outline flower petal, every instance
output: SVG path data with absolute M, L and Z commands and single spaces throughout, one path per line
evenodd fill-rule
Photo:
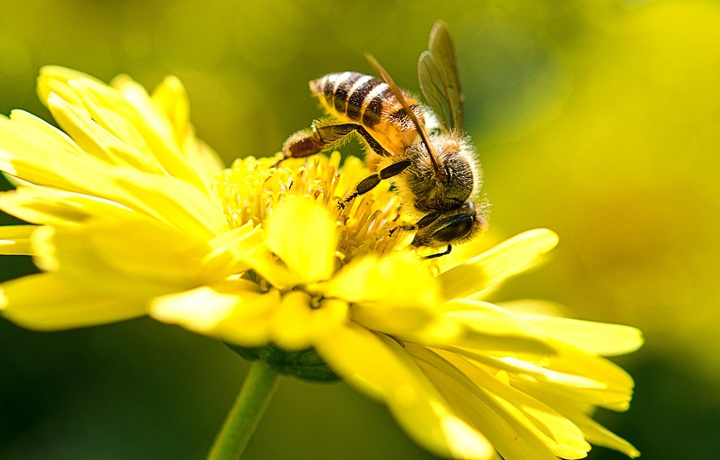
M 311 298 L 307 293 L 300 291 L 294 291 L 283 296 L 273 321 L 274 329 L 273 327 L 272 337 L 279 347 L 291 351 L 304 349 L 311 346 L 309 330 L 309 326 L 312 314 L 310 306 Z
M 30 185 L 19 186 L 16 190 L 0 193 L 0 210 L 31 223 L 45 225 L 59 225 L 80 224 L 95 216 L 108 220 L 136 219 L 136 214 L 128 208 L 111 201 L 87 195 Z
M 557 456 L 569 459 L 584 458 L 590 449 L 581 432 L 574 424 L 544 404 L 503 383 L 456 354 L 445 352 L 436 354 L 425 348 L 410 344 L 406 348 L 439 389 L 477 428 L 488 436 L 505 460 L 553 460 Z
M 129 167 L 110 166 L 107 162 L 86 155 L 63 134 L 52 130 L 47 124 L 21 112 L 13 112 L 11 120 L 0 116 L 0 169 L 28 182 L 56 189 L 88 195 L 111 201 L 170 224 L 180 230 L 210 238 L 228 226 L 221 210 L 204 191 L 174 177 L 145 173 Z
M 627 410 L 632 396 L 634 384 L 632 378 L 624 370 L 607 359 L 555 341 L 553 345 L 557 352 L 546 365 L 547 369 L 554 372 L 583 378 L 592 381 L 599 382 L 603 386 L 578 384 L 581 380 L 568 380 L 549 378 L 529 378 L 530 374 L 523 378 L 513 378 L 513 386 L 529 394 L 534 394 L 540 399 L 544 393 L 579 403 L 594 405 L 617 411 Z
M 206 273 L 202 262 L 210 250 L 207 243 L 194 239 L 149 219 L 137 219 L 120 222 L 94 222 L 82 226 L 64 227 L 39 227 L 33 235 L 33 251 L 38 267 L 46 271 L 57 271 L 80 282 L 92 285 L 95 290 L 124 297 L 129 294 L 136 297 L 151 297 L 201 285 L 210 280 L 224 278 L 228 273 Z
M 101 126 L 82 108 L 72 104 L 54 93 L 47 99 L 47 104 L 56 122 L 86 154 L 117 166 L 128 166 L 143 172 L 154 174 L 164 175 L 165 173 L 160 164 L 153 158 L 149 157 L 135 145 L 128 143 L 126 139 L 121 140 Z
M 46 168 L 44 159 L 52 160 L 53 155 L 59 155 L 62 159 L 67 158 L 71 161 L 83 156 L 84 152 L 64 133 L 38 117 L 21 110 L 13 110 L 9 118 L 0 114 L 0 170 L 15 176 L 21 177 L 32 182 L 43 182 L 44 176 L 49 176 L 47 182 L 54 179 L 58 183 L 62 183 L 62 175 L 50 168 Z M 29 159 L 39 159 L 41 164 L 37 164 Z M 50 169 L 47 174 L 42 174 L 46 169 Z
M 213 249 L 206 259 L 209 268 L 216 267 L 231 267 L 233 273 L 245 272 L 251 269 L 271 285 L 279 289 L 286 289 L 301 284 L 301 278 L 278 261 L 276 257 L 269 251 L 264 242 L 264 231 L 259 227 L 249 222 L 241 227 L 235 228 L 223 233 L 212 239 L 210 243 Z
M 250 347 L 261 346 L 271 340 L 272 318 L 281 301 L 277 291 L 259 293 L 255 284 L 246 280 L 238 279 L 209 286 L 205 286 L 184 292 L 174 293 L 154 299 L 149 310 L 149 315 L 160 321 L 179 325 L 192 331 L 218 337 L 238 345 Z
M 183 84 L 177 77 L 172 76 L 168 76 L 153 91 L 151 97 L 153 103 L 162 114 L 164 118 L 168 120 L 175 136 L 175 141 L 178 145 L 182 145 L 188 135 L 189 117 L 190 111 L 188 97 Z M 113 81 L 111 86 L 122 89 L 128 80 L 124 76 Z
M 312 199 L 299 197 L 288 197 L 275 210 L 265 224 L 267 246 L 283 260 L 289 269 L 301 276 L 305 283 L 324 280 L 331 277 L 335 267 L 335 252 L 337 245 L 337 224 L 326 209 Z
M 197 189 L 184 182 L 171 177 L 153 176 L 141 173 L 128 169 L 116 169 L 113 174 L 113 181 L 122 192 L 121 198 L 127 197 L 125 201 L 114 200 L 129 207 L 136 209 L 169 224 L 185 233 L 192 234 L 202 238 L 210 238 L 227 229 L 227 221 L 217 205 Z
M 168 76 L 156 87 L 151 96 L 153 103 L 162 114 L 170 123 L 177 145 L 181 146 L 187 162 L 193 166 L 196 172 L 209 188 L 219 172 L 223 170 L 225 166 L 221 158 L 210 147 L 195 136 L 194 130 L 189 121 L 189 101 L 184 87 L 179 79 L 173 76 Z M 113 85 L 121 85 L 122 82 L 114 80 Z
M 161 170 L 198 188 L 207 191 L 206 184 L 195 171 L 194 165 L 188 162 L 182 150 L 184 143 L 178 144 L 173 125 L 153 102 L 143 87 L 126 76 L 120 76 L 115 79 L 112 87 L 104 84 L 79 72 L 74 72 L 55 66 L 42 67 L 38 83 L 38 91 L 42 100 L 46 102 L 54 117 L 59 106 L 58 100 L 63 100 L 76 110 L 76 115 L 90 120 L 113 137 L 119 139 L 141 152 L 149 161 L 157 164 Z M 67 118 L 57 113 L 58 123 L 64 128 L 62 121 Z
M 535 392 L 531 395 L 542 401 L 570 420 L 583 431 L 586 440 L 592 444 L 614 449 L 627 455 L 632 458 L 637 458 L 640 454 L 638 450 L 628 442 L 613 433 L 592 419 L 588 414 L 592 412 L 592 407 L 582 403 L 578 403 L 562 397 L 540 392 Z
M 444 400 L 400 346 L 392 340 L 382 340 L 376 335 L 358 326 L 349 325 L 326 330 L 324 337 L 318 337 L 315 350 L 349 383 L 367 394 L 385 402 L 397 420 L 414 440 L 434 453 L 445 456 L 473 459 L 494 459 L 494 449 L 482 435 L 452 413 Z
M 548 252 L 558 244 L 558 236 L 552 231 L 545 229 L 535 229 L 523 233 L 507 240 L 495 247 L 481 254 L 461 265 L 456 266 L 441 274 L 437 278 L 442 287 L 442 295 L 446 300 L 477 295 L 512 276 L 526 270 L 537 261 L 540 256 Z
M 579 411 L 571 413 L 563 412 L 563 414 L 580 428 L 583 432 L 586 439 L 593 444 L 616 450 L 623 453 L 631 458 L 636 458 L 640 456 L 640 453 L 632 444 L 611 432 L 588 416 Z
M 640 330 L 630 326 L 579 320 L 541 315 L 523 315 L 524 318 L 537 328 L 540 333 L 559 341 L 576 347 L 587 352 L 604 356 L 614 356 L 633 352 L 642 346 L 643 338 Z
M 435 308 L 440 301 L 436 282 L 429 270 L 419 264 L 417 257 L 409 253 L 394 253 L 382 259 L 371 256 L 352 262 L 345 267 L 330 281 L 322 289 L 324 296 L 341 298 L 353 303 L 352 316 L 354 321 L 371 330 L 381 331 L 390 334 L 406 335 L 427 326 L 438 317 Z
M 464 354 L 468 352 L 479 353 L 491 352 L 495 355 L 503 356 L 532 355 L 536 358 L 552 356 L 555 352 L 544 336 L 539 335 L 532 325 L 520 316 L 487 302 L 467 299 L 459 299 L 437 306 L 443 311 L 442 320 L 438 328 L 422 332 L 428 336 L 418 343 Z
M 124 297 L 98 291 L 89 285 L 79 283 L 57 274 L 48 274 L 44 273 L 28 276 L 4 283 L 0 285 L 0 313 L 19 325 L 30 329 L 45 330 L 55 330 L 104 324 L 142 316 L 145 312 L 145 300 L 129 292 Z
M 187 136 L 184 146 L 185 155 L 188 157 L 188 162 L 194 165 L 197 173 L 205 183 L 208 190 L 213 193 L 212 188 L 216 178 L 224 170 L 225 165 L 222 159 L 209 145 L 192 134 Z
M 4 226 L 0 227 L 0 255 L 33 255 L 31 242 L 32 234 L 38 227 L 26 225 L 19 225 L 15 226 Z

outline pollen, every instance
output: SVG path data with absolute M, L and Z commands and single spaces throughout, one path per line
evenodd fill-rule
M 328 156 L 316 155 L 308 159 L 287 159 L 278 164 L 279 157 L 269 158 L 259 158 L 249 157 L 236 160 L 231 167 L 220 173 L 213 187 L 222 204 L 223 211 L 230 226 L 236 228 L 249 223 L 262 227 L 281 202 L 291 197 L 310 197 L 327 209 L 335 219 L 339 230 L 339 242 L 336 255 L 343 265 L 356 257 L 368 254 L 382 255 L 408 246 L 410 237 L 407 232 L 396 231 L 403 221 L 400 199 L 389 183 L 381 183 L 371 191 L 355 199 L 342 209 L 338 204 L 353 192 L 357 184 L 372 173 L 359 158 L 348 157 L 341 166 L 341 156 L 337 151 Z

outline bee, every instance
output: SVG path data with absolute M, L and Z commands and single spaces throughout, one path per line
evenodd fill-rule
M 382 76 L 383 80 L 356 72 L 332 73 L 310 83 L 310 88 L 331 118 L 314 121 L 310 128 L 299 131 L 288 138 L 283 147 L 283 159 L 304 157 L 329 150 L 353 132 L 359 135 L 368 146 L 368 164 L 375 165 L 373 174 L 362 180 L 351 194 L 339 203 L 340 207 L 377 186 L 382 180 L 391 179 L 401 195 L 403 204 L 417 219 L 413 225 L 400 225 L 399 229 L 416 232 L 412 244 L 417 247 L 439 247 L 447 245 L 445 250 L 426 258 L 440 257 L 450 253 L 454 244 L 468 241 L 485 228 L 487 204 L 479 196 L 482 180 L 482 170 L 471 142 L 462 129 L 462 105 L 464 97 L 461 88 L 455 47 L 445 24 L 439 20 L 432 29 L 428 49 L 419 57 L 418 76 L 421 90 L 430 108 L 424 106 L 412 96 L 398 88 L 390 76 L 372 56 L 366 57 Z

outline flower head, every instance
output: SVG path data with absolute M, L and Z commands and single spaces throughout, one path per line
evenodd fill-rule
M 183 88 L 175 78 L 168 78 L 150 95 L 127 77 L 118 77 L 108 86 L 77 72 L 50 66 L 42 71 L 38 90 L 63 132 L 20 110 L 0 120 L 0 168 L 18 185 L 16 190 L 0 195 L 0 208 L 35 225 L 0 227 L 0 251 L 5 254 L 31 254 L 42 273 L 4 283 L 0 288 L 0 313 L 25 327 L 49 330 L 100 324 L 145 315 L 229 342 L 249 356 L 265 359 L 280 370 L 308 379 L 341 378 L 369 396 L 384 402 L 409 435 L 427 449 L 445 456 L 479 459 L 496 458 L 496 450 L 506 459 L 583 458 L 590 449 L 589 442 L 614 448 L 634 457 L 637 450 L 590 419 L 593 408 L 627 409 L 634 382 L 624 371 L 600 356 L 633 352 L 643 341 L 637 329 L 522 312 L 516 305 L 499 306 L 482 299 L 506 279 L 528 268 L 557 243 L 557 235 L 546 229 L 528 231 L 484 252 L 479 241 L 468 243 L 465 250 L 439 260 L 423 260 L 410 245 L 413 236 L 397 230 L 407 218 L 391 184 L 382 184 L 342 209 L 336 204 L 370 173 L 361 161 L 349 157 L 341 167 L 339 154 L 286 161 L 275 167 L 276 159 L 241 159 L 224 171 L 214 153 L 193 135 Z

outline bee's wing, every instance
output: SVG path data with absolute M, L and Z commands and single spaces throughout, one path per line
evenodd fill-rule
M 370 63 L 381 75 L 386 84 L 387 84 L 407 115 L 413 123 L 427 150 L 435 171 L 440 177 L 445 177 L 445 169 L 441 167 L 441 162 L 431 142 L 428 134 L 425 129 L 424 124 L 419 121 L 416 115 L 410 107 L 405 98 L 402 92 L 387 72 L 377 60 L 371 54 L 366 54 L 366 57 Z
M 458 62 L 453 42 L 444 22 L 437 20 L 430 34 L 429 49 L 420 56 L 418 67 L 418 75 L 421 90 L 426 100 L 437 117 L 443 130 L 448 131 L 455 129 L 462 130 L 462 104 L 464 99 L 459 78 Z

